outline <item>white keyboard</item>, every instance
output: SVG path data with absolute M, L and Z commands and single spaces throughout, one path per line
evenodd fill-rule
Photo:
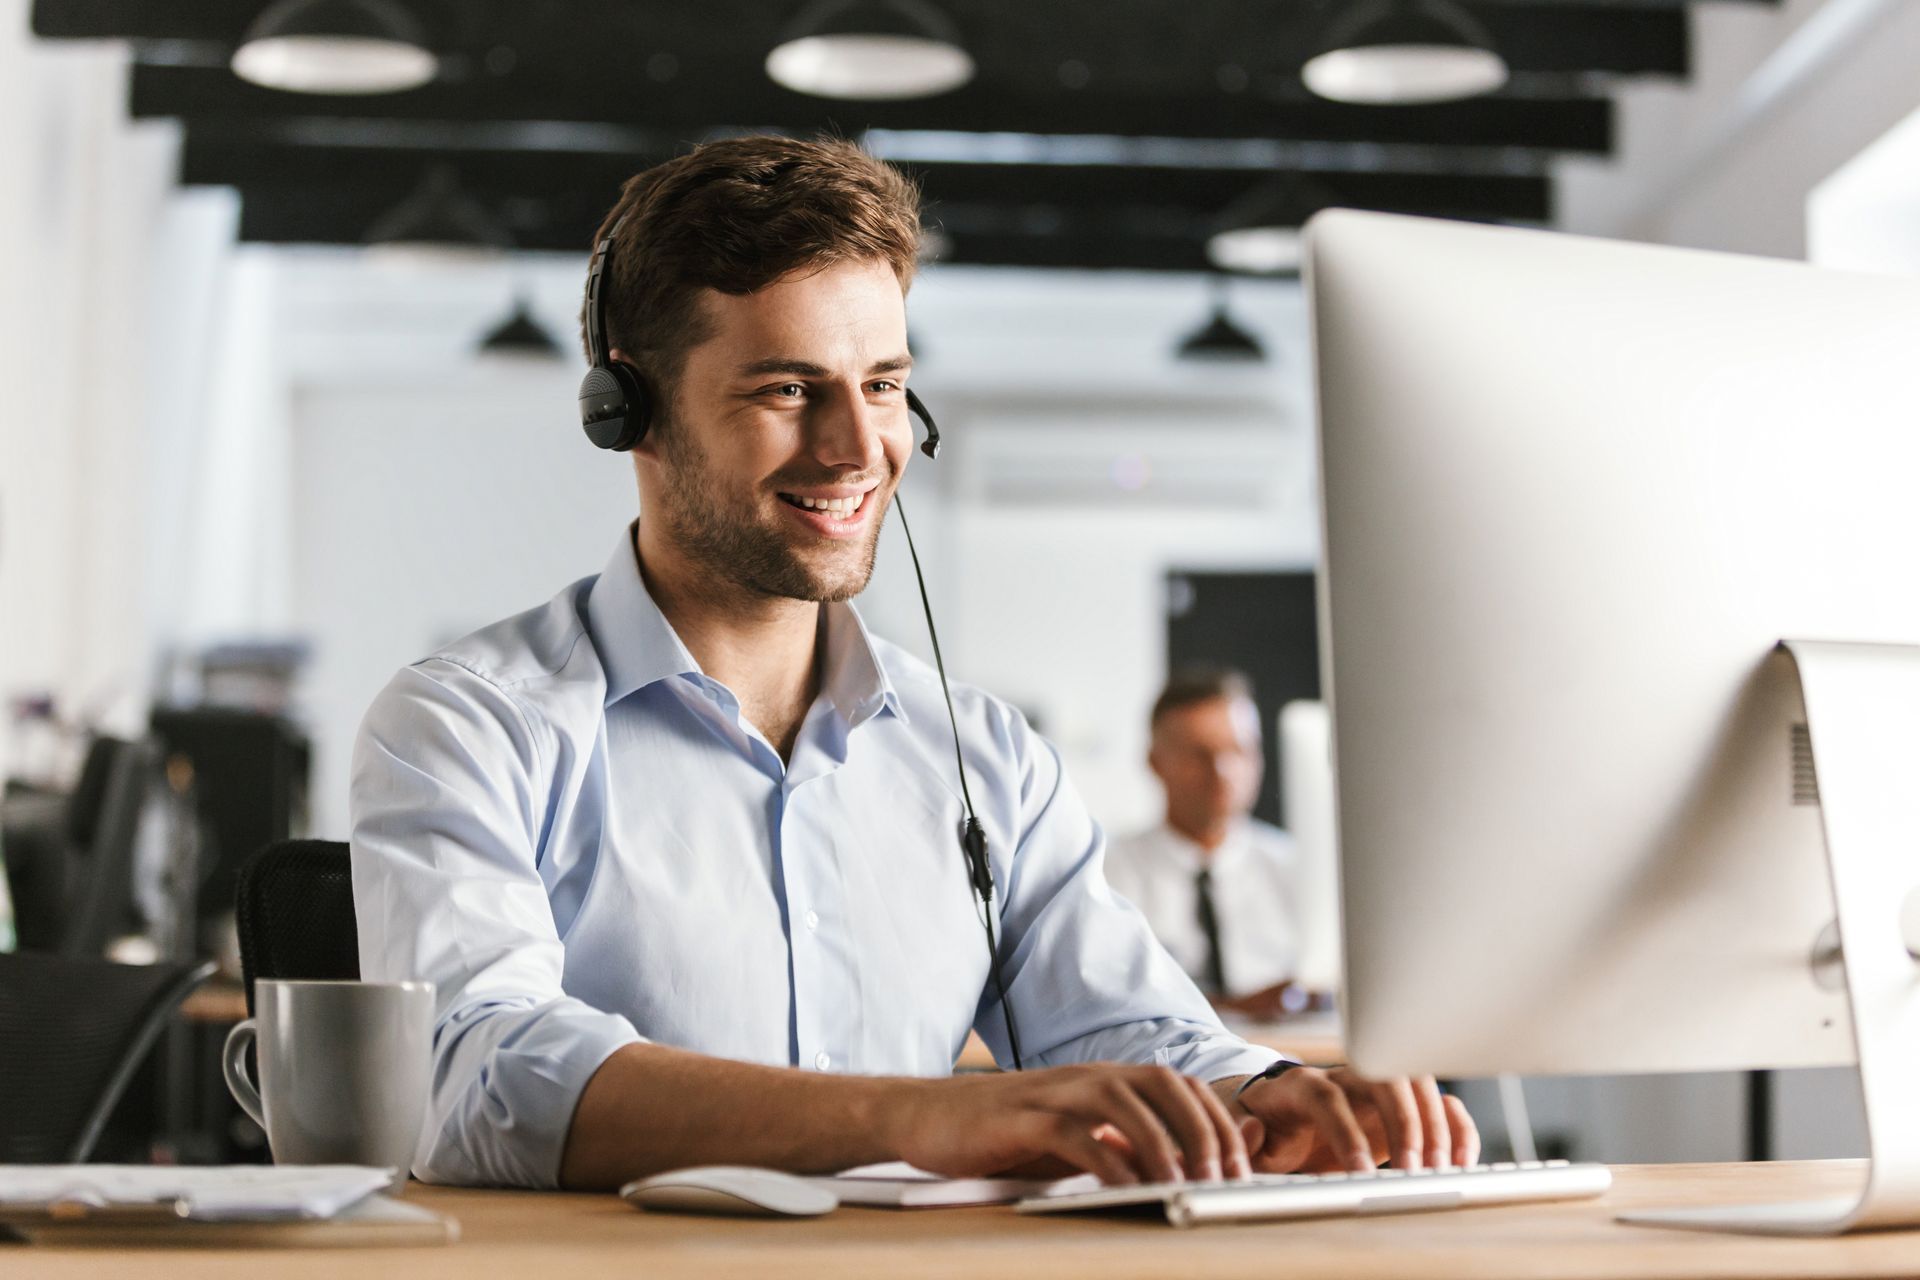
M 1611 1175 L 1606 1165 L 1553 1160 L 1544 1162 L 1500 1163 L 1457 1169 L 1407 1171 L 1385 1168 L 1368 1172 L 1309 1175 L 1257 1175 L 1243 1181 L 1161 1183 L 1082 1190 L 1068 1189 L 1019 1201 L 1017 1211 L 1034 1214 L 1135 1210 L 1160 1210 L 1172 1225 L 1182 1227 L 1212 1222 L 1258 1221 L 1439 1210 L 1474 1206 L 1598 1197 L 1610 1187 Z

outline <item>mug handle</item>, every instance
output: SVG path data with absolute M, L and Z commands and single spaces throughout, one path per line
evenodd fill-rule
M 234 1099 L 255 1123 L 264 1129 L 266 1124 L 261 1099 L 254 1085 L 247 1077 L 244 1065 L 246 1050 L 256 1042 L 257 1018 L 248 1018 L 233 1027 L 226 1039 L 222 1062 L 225 1081 Z

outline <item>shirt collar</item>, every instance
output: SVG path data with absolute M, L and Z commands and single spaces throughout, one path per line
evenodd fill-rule
M 700 667 L 651 597 L 640 574 L 630 525 L 591 590 L 587 604 L 587 624 L 607 678 L 605 705 L 610 705 L 647 686 L 675 676 L 701 676 Z
M 587 625 L 607 678 L 605 705 L 610 705 L 649 685 L 676 677 L 706 678 L 699 665 L 652 598 L 642 578 L 629 525 L 588 595 Z M 850 726 L 858 724 L 885 708 L 905 722 L 907 715 L 861 617 L 851 604 L 837 601 L 825 606 L 825 674 L 822 691 Z
M 905 708 L 887 673 L 864 621 L 851 603 L 835 602 L 825 605 L 825 674 L 822 690 L 850 726 L 859 724 L 885 708 L 904 723 L 908 721 Z
M 1228 862 L 1235 860 L 1245 846 L 1248 823 L 1244 818 L 1234 822 L 1222 844 L 1213 851 L 1210 858 L 1198 843 L 1163 819 L 1159 829 L 1163 848 L 1172 861 L 1186 870 L 1196 872 L 1203 868 L 1216 869 Z

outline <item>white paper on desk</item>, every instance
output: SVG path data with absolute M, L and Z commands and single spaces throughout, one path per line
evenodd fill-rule
M 1100 1182 L 1091 1174 L 1062 1179 L 978 1178 L 946 1179 L 901 1161 L 857 1167 L 833 1176 L 808 1179 L 816 1185 L 835 1194 L 842 1204 L 903 1208 L 948 1207 L 1010 1203 L 1035 1195 L 1097 1189 Z
M 40 1206 L 59 1201 L 98 1207 L 184 1201 L 190 1219 L 209 1221 L 325 1219 L 396 1182 L 396 1170 L 361 1166 L 262 1166 L 0 1165 L 0 1208 Z

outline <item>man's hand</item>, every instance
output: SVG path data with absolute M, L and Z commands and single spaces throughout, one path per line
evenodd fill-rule
M 1244 1115 L 1237 1119 L 1211 1085 L 1160 1066 L 1087 1065 L 904 1083 L 881 1115 L 887 1143 L 899 1157 L 922 1169 L 954 1178 L 1012 1172 L 1042 1176 L 1076 1169 L 1094 1173 L 1109 1185 L 1244 1176 L 1252 1169 L 1246 1137 L 1260 1128 Z
M 1290 981 L 1284 981 L 1259 990 L 1234 997 L 1219 997 L 1212 1000 L 1216 1010 L 1263 1022 L 1277 1022 L 1289 1016 L 1303 1012 L 1314 1006 L 1314 994 Z
M 1474 1121 L 1456 1097 L 1442 1094 L 1432 1076 L 1372 1081 L 1346 1068 L 1321 1069 L 1298 1067 L 1249 1087 L 1232 1106 L 1237 1114 L 1258 1121 L 1263 1132 L 1248 1139 L 1254 1169 L 1262 1173 L 1368 1171 L 1387 1161 L 1402 1169 L 1466 1166 L 1479 1161 L 1480 1139 Z M 1214 1088 L 1229 1099 L 1238 1081 L 1221 1081 Z

